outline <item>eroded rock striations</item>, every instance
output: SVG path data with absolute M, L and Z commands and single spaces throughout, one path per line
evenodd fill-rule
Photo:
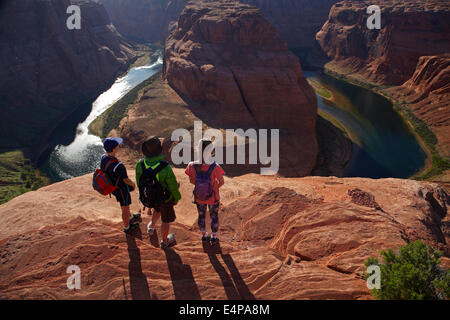
M 435 133 L 438 141 L 439 150 L 445 157 L 450 157 L 450 58 L 450 54 L 445 54 L 436 56 L 424 56 L 420 57 L 415 71 L 412 77 L 401 86 L 386 90 L 393 96 L 400 101 L 407 103 L 416 115 L 427 123 Z
M 450 267 L 449 237 L 447 208 L 449 204 L 448 195 L 435 184 L 409 180 L 318 177 L 296 178 L 276 178 L 250 174 L 231 179 L 227 177 L 221 192 L 220 244 L 215 247 L 203 246 L 199 238 L 196 207 L 192 203 L 192 188 L 183 169 L 174 169 L 175 174 L 181 186 L 182 199 L 176 207 L 177 219 L 172 228 L 178 243 L 170 250 L 160 250 L 159 245 L 159 231 L 153 238 L 147 235 L 145 227 L 151 218 L 144 214 L 140 233 L 127 237 L 121 230 L 121 215 L 115 199 L 105 198 L 91 190 L 91 174 L 64 181 L 20 196 L 0 206 L 0 299 L 281 299 L 371 299 L 370 293 L 362 276 L 365 270 L 364 262 L 371 256 L 379 257 L 380 251 L 390 248 L 397 250 L 399 246 L 420 239 L 443 252 L 442 267 Z M 67 290 L 67 266 L 77 265 L 82 269 L 81 290 Z M 133 193 L 132 212 L 138 209 L 137 195 Z M 134 171 L 129 170 L 130 178 L 134 179 Z
M 278 31 L 264 17 L 256 7 L 238 3 L 220 2 L 198 2 L 187 5 L 181 14 L 176 27 L 166 40 L 163 73 L 169 84 L 185 99 L 201 106 L 196 110 L 206 122 L 220 128 L 279 128 L 281 133 L 280 154 L 280 166 L 285 168 L 290 167 L 290 175 L 306 175 L 310 173 L 315 164 L 318 149 L 316 135 L 317 100 L 314 91 L 302 75 L 302 71 L 298 58 L 289 51 L 286 42 L 280 38 Z
M 76 0 L 31 0 L 17 1 L 2 1 L 0 13 L 0 99 L 2 114 L 0 124 L 2 148 L 15 148 L 30 147 L 33 151 L 33 156 L 38 156 L 47 142 L 48 135 L 56 127 L 59 122 L 67 117 L 79 106 L 91 102 L 106 86 L 112 82 L 119 71 L 124 71 L 135 56 L 132 45 L 121 37 L 112 24 L 104 8 L 95 2 Z M 66 23 L 70 15 L 65 12 L 72 3 L 81 7 L 81 30 L 68 30 Z
M 441 54 L 450 52 L 450 4 L 446 1 L 395 1 L 343 1 L 336 4 L 331 8 L 328 19 L 316 36 L 319 43 L 328 56 L 334 60 L 344 73 L 354 72 L 375 83 L 395 85 L 401 85 L 412 76 L 416 67 L 419 57 Z M 381 29 L 368 30 L 367 25 L 367 20 L 369 16 L 366 11 L 370 5 L 378 5 L 381 10 Z

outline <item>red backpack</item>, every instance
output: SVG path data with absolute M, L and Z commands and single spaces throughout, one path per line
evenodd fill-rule
M 105 166 L 105 167 L 104 171 L 100 169 L 96 169 L 93 175 L 93 179 L 92 183 L 93 189 L 99 192 L 100 194 L 105 195 L 109 195 L 118 188 L 117 186 L 113 184 L 106 173 L 106 172 L 111 165 L 115 163 L 119 163 L 117 159 L 110 159 Z

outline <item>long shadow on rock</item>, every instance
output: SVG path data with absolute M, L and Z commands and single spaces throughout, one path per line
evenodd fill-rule
M 191 269 L 190 265 L 184 264 L 183 263 L 180 256 L 176 252 L 173 248 L 165 248 L 164 251 L 168 265 L 169 271 L 171 277 L 175 298 L 175 299 L 180 300 L 201 300 L 201 297 Z
M 156 301 L 157 297 L 155 294 L 151 294 L 150 291 L 146 276 L 142 273 L 141 258 L 140 250 L 136 243 L 135 237 L 131 235 L 127 235 L 128 254 L 130 259 L 129 264 L 129 274 L 130 284 L 131 298 L 134 300 L 148 300 L 152 299 Z
M 254 300 L 255 298 L 247 286 L 235 264 L 231 256 L 231 255 L 223 253 L 219 243 L 212 246 L 208 244 L 203 243 L 204 252 L 207 253 L 211 263 L 218 274 L 221 280 L 225 290 L 228 299 L 233 300 L 241 299 L 244 300 Z M 232 280 L 229 275 L 219 261 L 216 254 L 220 254 L 223 260 L 227 266 L 232 278 Z

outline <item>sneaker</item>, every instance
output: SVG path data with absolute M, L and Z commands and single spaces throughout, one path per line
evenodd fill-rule
M 210 242 L 211 237 L 209 235 L 205 235 L 203 236 L 202 236 L 201 240 L 203 243 Z
M 168 236 L 168 240 L 167 242 L 161 241 L 160 246 L 163 249 L 170 247 L 176 244 L 176 240 L 175 239 L 174 234 L 169 234 Z
M 130 224 L 133 224 L 138 223 L 142 221 L 141 216 L 141 214 L 139 213 L 135 213 L 137 214 L 132 214 L 130 217 Z
M 211 245 L 214 245 L 218 243 L 219 241 L 220 240 L 216 237 L 211 237 L 210 241 Z
M 147 233 L 151 236 L 155 233 L 156 229 L 157 228 L 153 228 L 152 225 L 152 221 L 150 221 L 147 226 Z
M 123 228 L 123 231 L 127 234 L 131 234 L 133 230 L 134 230 L 140 225 L 137 223 L 133 223 L 135 224 L 130 224 L 127 228 Z

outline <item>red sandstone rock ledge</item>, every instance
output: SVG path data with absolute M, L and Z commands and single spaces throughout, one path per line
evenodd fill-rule
M 396 248 L 418 238 L 444 251 L 443 266 L 449 267 L 449 223 L 447 213 L 450 198 L 436 184 L 398 179 L 322 178 L 318 177 L 298 178 L 284 178 L 264 177 L 252 174 L 231 179 L 227 178 L 222 194 L 223 207 L 220 212 L 221 250 L 203 248 L 196 225 L 196 211 L 191 202 L 191 188 L 183 171 L 177 168 L 175 172 L 181 184 L 182 199 L 177 208 L 177 221 L 173 227 L 178 243 L 173 249 L 165 252 L 157 247 L 158 239 L 148 237 L 144 227 L 150 218 L 144 215 L 141 237 L 127 237 L 121 232 L 120 213 L 115 200 L 95 194 L 90 187 L 90 175 L 61 182 L 20 196 L 0 206 L 0 299 L 253 299 L 371 299 L 361 274 L 364 262 L 371 255 L 377 256 L 382 249 Z M 66 288 L 66 267 L 77 264 L 82 270 L 82 290 L 73 292 Z M 137 210 L 137 199 L 134 193 L 132 210 Z

